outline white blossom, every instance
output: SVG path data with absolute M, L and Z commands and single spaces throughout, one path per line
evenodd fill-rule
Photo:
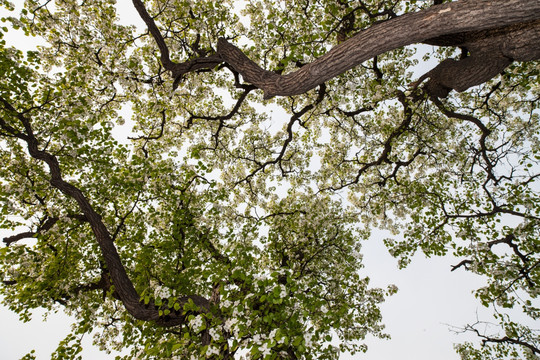
M 213 340 L 215 341 L 219 341 L 221 337 L 220 333 L 214 328 L 210 328 L 212 329 L 209 329 L 209 333 Z
M 280 284 L 280 290 L 281 288 L 280 294 L 280 298 L 285 298 L 287 296 L 287 292 L 285 286 L 282 284 Z
M 197 316 L 193 318 L 190 322 L 190 324 L 191 328 L 195 331 L 199 331 L 200 329 L 203 325 L 203 319 L 201 315 L 197 315 Z
M 160 286 L 155 289 L 155 293 L 156 297 L 164 298 L 168 298 L 172 296 L 170 289 L 165 287 Z
M 234 318 L 230 318 L 225 321 L 224 328 L 226 331 L 230 332 L 238 322 L 238 319 Z
M 304 334 L 305 345 L 308 349 L 309 348 L 312 346 L 312 340 L 313 334 L 309 332 L 308 332 Z
M 219 349 L 213 345 L 210 345 L 207 350 L 206 353 L 206 355 L 219 355 Z
M 268 343 L 266 341 L 259 349 L 259 350 L 263 356 L 271 355 L 270 354 L 271 349 L 268 347 Z

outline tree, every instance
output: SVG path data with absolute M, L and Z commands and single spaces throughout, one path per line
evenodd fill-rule
M 475 293 L 483 305 L 496 308 L 502 335 L 483 332 L 474 324 L 464 327 L 482 337 L 483 347 L 461 344 L 455 349 L 466 359 L 517 357 L 534 359 L 540 352 L 538 331 L 514 321 L 503 309 L 516 308 L 535 321 L 540 317 L 537 301 L 540 277 L 539 128 L 539 108 L 540 4 L 534 1 L 457 1 L 434 5 L 426 1 L 269 1 L 246 2 L 132 1 L 147 29 L 121 24 L 113 0 L 27 0 L 20 14 L 6 18 L 10 26 L 46 40 L 49 45 L 25 54 L 2 41 L 0 69 L 0 180 L 1 228 L 13 231 L 0 251 L 4 303 L 25 320 L 32 308 L 63 309 L 79 319 L 72 333 L 58 347 L 55 358 L 75 358 L 80 350 L 80 335 L 99 329 L 95 341 L 105 349 L 132 348 L 131 358 L 232 358 L 246 351 L 253 359 L 334 359 L 343 351 L 366 351 L 362 341 L 368 333 L 385 338 L 378 305 L 397 289 L 369 288 L 369 279 L 360 277 L 361 243 L 373 229 L 387 229 L 402 236 L 384 241 L 403 267 L 418 250 L 431 257 L 451 252 L 463 260 L 452 269 L 483 274 L 488 284 Z M 408 70 L 417 63 L 415 43 L 439 46 L 424 57 L 444 60 L 417 80 Z M 120 142 L 115 131 L 127 122 L 134 127 L 129 141 Z M 276 117 L 268 109 L 281 109 Z

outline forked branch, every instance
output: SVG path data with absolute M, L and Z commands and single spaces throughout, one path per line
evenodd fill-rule
M 266 99 L 276 96 L 290 96 L 304 93 L 376 56 L 407 45 L 418 43 L 429 43 L 447 46 L 459 46 L 465 43 L 470 47 L 472 56 L 459 61 L 447 60 L 419 80 L 430 79 L 429 87 L 435 96 L 445 97 L 451 89 L 462 91 L 486 81 L 500 72 L 514 60 L 527 61 L 540 58 L 540 2 L 524 0 L 462 0 L 434 6 L 422 11 L 407 14 L 376 24 L 334 47 L 323 56 L 293 72 L 283 75 L 263 69 L 248 57 L 237 47 L 224 39 L 218 39 L 217 53 L 180 63 L 175 63 L 170 60 L 168 48 L 154 20 L 147 12 L 142 0 L 132 1 L 151 32 L 161 52 L 161 60 L 165 68 L 177 79 L 188 72 L 203 69 L 211 69 L 221 62 L 225 62 L 243 76 L 245 81 L 262 90 Z M 467 34 L 475 34 L 474 39 Z
M 30 119 L 24 114 L 19 112 L 5 99 L 0 96 L 0 105 L 4 111 L 20 121 L 24 129 L 23 133 L 7 125 L 7 123 L 0 117 L 0 129 L 26 142 L 30 156 L 47 164 L 50 176 L 50 184 L 77 202 L 79 208 L 90 225 L 99 246 L 116 293 L 126 309 L 132 316 L 139 320 L 152 321 L 164 326 L 173 326 L 184 322 L 184 314 L 171 312 L 167 319 L 160 316 L 158 307 L 151 303 L 146 306 L 141 303 L 140 298 L 124 267 L 111 235 L 103 222 L 101 217 L 94 209 L 90 202 L 80 189 L 63 179 L 60 165 L 57 158 L 52 154 L 40 149 L 38 140 L 34 134 Z M 190 295 L 177 299 L 181 306 L 191 300 L 203 311 L 209 310 L 210 304 L 208 300 L 198 295 Z

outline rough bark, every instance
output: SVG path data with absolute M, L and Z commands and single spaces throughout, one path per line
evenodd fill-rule
M 428 40 L 427 43 L 442 46 L 461 46 L 469 55 L 461 60 L 447 59 L 419 79 L 416 84 L 418 84 L 425 79 L 430 78 L 425 87 L 430 94 L 439 97 L 446 97 L 452 89 L 459 92 L 464 91 L 472 86 L 479 85 L 500 73 L 515 60 L 520 61 L 529 61 L 540 58 L 540 21 L 523 23 L 496 29 L 451 35 Z
M 263 69 L 250 59 L 238 48 L 224 39 L 219 39 L 216 54 L 180 64 L 173 63 L 169 58 L 165 43 L 154 21 L 147 13 L 141 0 L 132 0 L 160 47 L 164 67 L 171 71 L 176 78 L 195 69 L 214 67 L 218 61 L 224 61 L 242 75 L 245 81 L 264 91 L 265 98 L 276 96 L 288 96 L 302 94 L 373 57 L 406 45 L 425 42 L 430 43 L 430 39 L 440 39 L 445 36 L 450 40 L 453 34 L 459 34 L 464 39 L 470 38 L 466 34 L 473 34 L 477 37 L 473 43 L 468 44 L 477 54 L 454 64 L 453 60 L 446 61 L 436 70 L 423 77 L 432 79 L 427 88 L 443 97 L 451 89 L 461 91 L 490 79 L 515 60 L 527 61 L 540 58 L 540 33 L 539 29 L 540 11 L 540 2 L 527 0 L 462 0 L 434 6 L 422 11 L 411 13 L 374 25 L 331 49 L 328 53 L 292 73 L 281 75 Z M 460 45 L 457 37 L 449 45 L 456 46 Z M 501 34 L 496 35 L 495 29 L 503 29 Z M 489 61 L 482 60 L 487 54 Z M 500 40 L 506 44 L 501 46 Z
M 468 69 L 471 74 L 480 71 L 484 73 L 474 81 L 464 81 L 458 85 L 458 91 L 462 91 L 469 87 L 492 77 L 506 67 L 513 60 L 530 60 L 538 58 L 540 39 L 538 22 L 534 23 L 540 19 L 540 2 L 523 0 L 505 0 L 493 1 L 464 0 L 431 7 L 426 10 L 401 16 L 373 26 L 363 31 L 346 41 L 336 46 L 320 58 L 292 73 L 280 75 L 264 70 L 251 61 L 238 49 L 222 39 L 218 44 L 218 54 L 248 81 L 264 91 L 265 97 L 299 95 L 375 56 L 406 45 L 425 42 L 444 35 L 471 32 L 481 35 L 481 31 L 501 28 L 514 29 L 510 26 L 525 24 L 524 28 L 529 30 L 504 33 L 504 40 L 519 39 L 522 46 L 512 47 L 509 40 L 504 47 L 498 48 L 500 37 L 494 36 L 489 32 L 485 33 L 486 38 L 478 38 L 473 44 L 484 53 L 495 53 L 493 64 L 485 63 L 485 67 L 479 66 L 476 57 L 466 61 L 458 70 Z M 451 67 L 445 66 L 445 73 L 452 71 Z M 509 60 L 503 59 L 498 54 L 505 55 Z M 429 75 L 436 78 L 437 74 L 433 73 Z M 531 52 L 528 47 L 535 47 Z

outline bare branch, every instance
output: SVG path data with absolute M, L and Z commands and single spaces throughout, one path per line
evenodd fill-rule
M 478 337 L 482 338 L 482 344 L 485 345 L 489 343 L 504 343 L 514 345 L 519 345 L 528 349 L 535 354 L 540 354 L 540 349 L 536 346 L 520 338 L 519 336 L 514 338 L 514 337 L 505 336 L 503 337 L 496 337 L 483 334 L 477 329 L 476 330 L 475 325 L 481 324 L 478 322 L 472 325 L 468 325 L 462 330 L 467 331 L 474 332 Z

